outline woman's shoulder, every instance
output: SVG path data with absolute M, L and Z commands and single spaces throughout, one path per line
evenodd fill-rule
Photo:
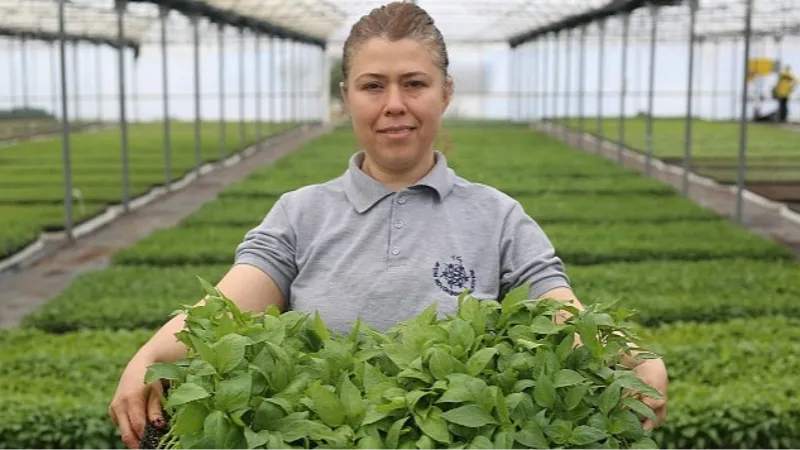
M 316 210 L 327 209 L 339 202 L 343 201 L 345 197 L 344 187 L 340 177 L 321 182 L 308 184 L 285 191 L 279 197 L 277 203 L 288 212 L 298 213 L 304 211 L 312 211 Z
M 493 185 L 485 183 L 470 180 L 461 176 L 455 176 L 453 192 L 459 197 L 466 199 L 477 204 L 489 206 L 493 204 L 493 208 L 499 208 L 507 211 L 516 207 L 519 203 L 512 195 Z

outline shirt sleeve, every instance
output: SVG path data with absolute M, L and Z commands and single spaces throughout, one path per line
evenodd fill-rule
M 566 273 L 562 260 L 558 257 L 550 240 L 539 225 L 527 214 L 519 203 L 515 202 L 513 207 L 505 219 L 500 241 L 501 292 L 503 296 L 515 288 L 526 284 L 530 286 L 530 298 L 538 298 L 543 294 L 557 287 L 570 287 L 570 281 Z
M 282 293 L 287 303 L 290 301 L 289 294 L 291 284 L 297 275 L 298 269 L 296 263 L 296 236 L 285 207 L 286 197 L 282 196 L 273 206 L 260 224 L 246 233 L 241 243 L 237 246 L 234 264 L 246 264 L 254 266 L 260 269 L 273 279 Z

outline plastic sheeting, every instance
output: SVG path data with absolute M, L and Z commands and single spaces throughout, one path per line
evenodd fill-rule
M 624 0 L 417 0 L 418 4 L 430 13 L 449 42 L 504 42 L 515 36 Z M 182 3 L 208 6 L 296 32 L 313 38 L 340 43 L 346 38 L 353 24 L 362 16 L 388 2 L 376 0 L 186 0 Z M 0 0 L 0 34 L 11 34 L 15 31 L 23 32 L 58 33 L 57 0 Z M 113 0 L 71 0 L 66 8 L 66 28 L 68 35 L 103 40 L 116 40 L 117 27 Z M 743 35 L 745 24 L 746 0 L 700 0 L 696 28 L 697 36 L 730 38 Z M 754 0 L 753 17 L 753 36 L 800 34 L 800 0 Z M 159 40 L 158 5 L 164 0 L 137 0 L 127 5 L 125 36 L 131 41 L 155 43 Z M 687 2 L 683 5 L 662 7 L 658 16 L 659 40 L 688 40 L 689 7 Z M 169 18 L 169 41 L 189 43 L 192 35 L 189 21 L 174 11 Z M 630 24 L 630 36 L 634 39 L 650 36 L 651 12 L 645 7 L 634 12 Z M 612 39 L 622 36 L 620 17 L 607 20 L 606 37 Z M 595 23 L 587 26 L 589 37 L 598 36 L 599 30 Z M 204 31 L 212 19 L 204 18 L 200 21 Z
M 59 26 L 58 3 L 52 0 L 0 0 L 0 33 L 6 35 L 27 35 L 33 38 L 47 39 L 59 36 Z M 64 9 L 65 35 L 71 40 L 81 39 L 86 41 L 112 43 L 118 40 L 117 14 L 113 9 L 85 2 L 81 3 L 68 2 Z M 145 17 L 127 13 L 124 20 L 124 28 L 126 45 L 135 46 L 143 39 L 152 26 L 153 21 L 152 17 Z

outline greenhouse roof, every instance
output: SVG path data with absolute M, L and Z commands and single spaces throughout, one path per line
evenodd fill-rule
M 649 5 L 654 2 L 670 5 L 660 9 L 658 23 L 660 40 L 688 40 L 689 7 L 687 0 L 417 0 L 419 4 L 432 15 L 449 43 L 507 43 L 519 45 L 544 34 L 567 30 L 576 31 L 585 24 L 589 38 L 598 36 L 597 20 L 603 16 L 610 19 L 605 31 L 608 38 L 616 39 L 623 35 L 619 21 L 623 12 L 632 12 L 630 34 L 632 38 L 649 36 L 652 22 Z M 189 16 L 200 16 L 201 38 L 207 39 L 212 27 L 227 26 L 322 46 L 344 41 L 352 26 L 358 19 L 386 1 L 366 0 L 129 0 L 125 22 L 126 46 L 159 42 L 159 7 L 168 8 L 173 12 L 168 16 L 169 42 L 190 43 L 193 36 Z M 32 38 L 51 39 L 58 37 L 58 0 L 0 0 L 0 12 L 4 18 L 0 35 L 27 35 Z M 117 38 L 117 26 L 113 0 L 68 0 L 66 26 L 68 38 L 114 44 Z M 696 28 L 698 36 L 726 38 L 741 36 L 745 28 L 746 0 L 700 0 Z M 754 0 L 753 31 L 755 36 L 772 36 L 797 32 L 800 27 L 800 0 Z
M 0 15 L 3 19 L 0 23 L 0 35 L 24 37 L 35 40 L 54 42 L 60 38 L 58 8 L 58 3 L 51 0 L 0 0 Z M 89 4 L 78 4 L 72 2 L 65 4 L 65 37 L 67 41 L 81 41 L 116 46 L 120 45 L 117 35 L 117 17 L 112 9 L 99 7 Z M 122 42 L 125 47 L 138 48 L 142 36 L 151 28 L 151 19 L 142 17 L 126 16 L 125 21 L 126 39 Z

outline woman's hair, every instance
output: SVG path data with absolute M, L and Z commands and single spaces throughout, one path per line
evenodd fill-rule
M 347 39 L 344 44 L 342 66 L 342 74 L 343 80 L 346 84 L 350 69 L 353 56 L 359 47 L 372 38 L 381 38 L 393 41 L 409 38 L 425 43 L 433 54 L 434 62 L 441 71 L 444 77 L 448 77 L 449 60 L 444 39 L 431 16 L 423 9 L 413 3 L 402 1 L 396 1 L 374 9 L 354 24 Z

